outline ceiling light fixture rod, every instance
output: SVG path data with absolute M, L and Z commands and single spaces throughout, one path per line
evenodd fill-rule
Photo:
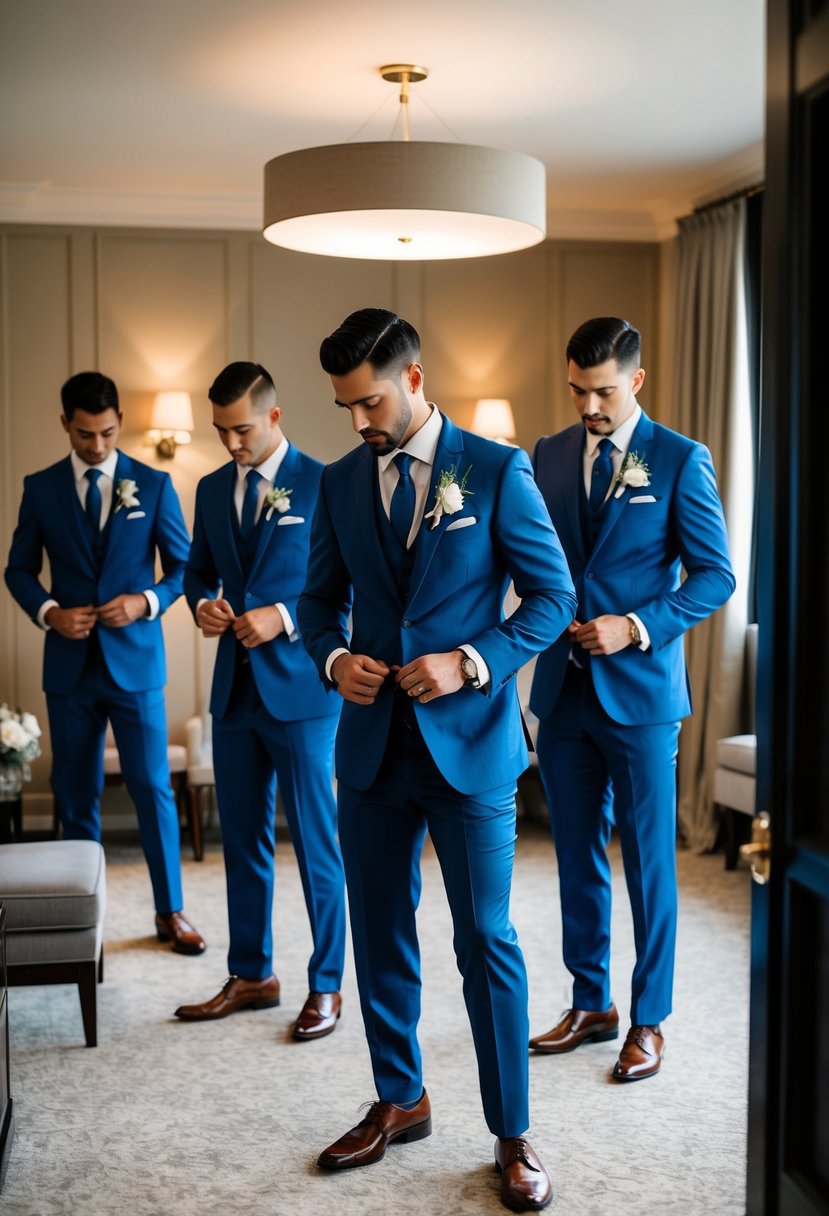
M 380 73 L 383 79 L 391 83 L 399 83 L 401 87 L 399 96 L 400 110 L 402 117 L 403 134 L 402 138 L 404 142 L 410 142 L 409 105 L 409 83 L 417 83 L 428 78 L 428 70 L 417 65 L 403 64 L 384 65 L 380 69 Z

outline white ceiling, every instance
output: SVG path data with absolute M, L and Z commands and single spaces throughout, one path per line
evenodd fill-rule
M 670 234 L 674 220 L 700 202 L 761 180 L 764 106 L 764 0 L 544 0 L 140 0 L 0 0 L 0 220 L 260 228 L 263 164 L 274 155 L 308 146 L 390 137 L 397 112 L 397 91 L 376 72 L 380 64 L 411 61 L 428 67 L 429 79 L 412 89 L 411 137 L 518 149 L 542 159 L 548 170 L 548 236 L 650 239 Z

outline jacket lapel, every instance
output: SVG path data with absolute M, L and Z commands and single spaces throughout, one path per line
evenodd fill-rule
M 582 566 L 587 559 L 582 521 L 585 495 L 584 484 L 584 434 L 582 430 L 573 429 L 568 439 L 569 451 L 565 467 L 569 468 L 568 478 L 569 483 L 566 487 L 564 497 L 568 523 Z
M 454 467 L 460 479 L 465 471 L 461 466 L 464 447 L 461 432 L 444 414 L 443 422 L 432 471 L 432 479 L 417 543 L 417 551 L 410 584 L 409 604 L 413 603 L 422 587 L 438 545 L 452 518 L 444 514 L 437 525 L 432 527 L 433 520 L 424 518 L 434 507 L 437 488 L 441 473 Z
M 610 535 L 621 517 L 631 492 L 631 487 L 625 487 L 618 493 L 619 487 L 615 487 L 602 512 L 601 529 L 593 549 L 593 554 L 597 553 Z M 647 452 L 651 445 L 653 434 L 653 424 L 643 411 L 631 438 L 627 453 L 636 451 L 647 464 L 648 462 Z
M 115 552 L 123 529 L 127 511 L 123 506 L 119 510 L 117 489 L 119 482 L 125 479 L 133 479 L 133 467 L 131 459 L 119 451 L 114 474 L 112 497 L 109 515 L 101 542 L 101 564 L 105 563 L 111 552 Z M 141 499 L 141 487 L 139 483 L 136 493 L 140 505 Z
M 224 545 L 231 564 L 235 566 L 239 580 L 243 581 L 244 577 L 241 557 L 237 541 L 238 529 L 234 527 L 235 513 L 235 492 L 237 480 L 237 467 L 235 461 L 231 461 L 219 471 L 218 483 L 220 492 L 216 495 L 205 499 L 205 512 L 209 511 L 215 520 L 218 540 Z
M 263 503 L 254 538 L 255 548 L 247 578 L 249 582 L 255 577 L 257 570 L 275 535 L 279 531 L 278 524 L 279 514 L 274 510 L 268 519 L 268 514 L 271 509 L 267 501 Z M 277 480 L 274 486 L 289 489 L 296 494 L 299 474 L 299 461 L 297 449 L 290 444 L 277 472 Z

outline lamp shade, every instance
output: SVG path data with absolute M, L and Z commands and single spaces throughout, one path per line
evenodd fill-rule
M 511 403 L 508 399 L 479 399 L 476 404 L 471 426 L 472 430 L 476 433 L 493 439 L 510 440 L 514 438 L 516 433 Z
M 151 419 L 151 426 L 153 430 L 186 433 L 188 442 L 190 435 L 194 429 L 194 424 L 190 393 L 183 391 L 163 391 L 156 394 Z
M 424 260 L 486 256 L 525 248 L 544 240 L 546 228 L 546 177 L 541 162 L 522 153 L 467 145 L 421 141 L 378 141 L 318 147 L 284 154 L 267 162 L 264 177 L 264 236 L 274 244 L 304 252 L 365 259 Z

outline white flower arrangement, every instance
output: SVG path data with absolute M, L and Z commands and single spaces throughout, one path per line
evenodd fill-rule
M 131 509 L 140 506 L 137 483 L 131 479 L 121 479 L 116 483 L 115 490 L 115 497 L 116 501 L 114 510 L 116 514 L 122 508 Z
M 449 470 L 444 470 L 440 473 L 435 493 L 435 504 L 432 510 L 425 515 L 424 519 L 433 519 L 430 528 L 436 527 L 443 515 L 452 515 L 463 509 L 464 501 L 473 492 L 466 489 L 466 485 L 472 465 L 468 467 L 462 478 L 458 480 L 456 467 L 452 466 Z
M 265 493 L 264 501 L 268 506 L 268 510 L 265 517 L 267 523 L 270 519 L 275 509 L 279 514 L 283 514 L 290 509 L 290 495 L 293 493 L 292 488 L 286 488 L 274 487 Z
M 41 749 L 39 741 L 42 732 L 35 716 L 29 712 L 14 711 L 4 702 L 0 708 L 0 763 L 8 765 L 16 765 L 26 769 L 30 761 L 40 755 Z
M 642 488 L 650 485 L 650 471 L 648 466 L 636 451 L 629 451 L 626 455 L 619 472 L 615 479 L 617 487 L 614 497 L 619 498 L 626 488 Z

